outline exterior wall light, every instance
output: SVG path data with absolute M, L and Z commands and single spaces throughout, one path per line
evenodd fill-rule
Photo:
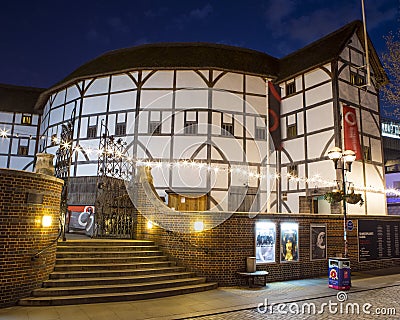
M 194 229 L 196 232 L 200 232 L 204 230 L 204 225 L 203 221 L 198 221 L 194 222 Z
M 52 224 L 52 216 L 48 215 L 44 215 L 42 218 L 41 225 L 42 223 L 42 227 L 50 227 Z
M 152 229 L 153 228 L 153 224 L 152 221 L 149 220 L 147 223 L 147 229 Z

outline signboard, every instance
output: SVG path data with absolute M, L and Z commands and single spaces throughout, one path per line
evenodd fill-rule
M 285 262 L 298 261 L 299 257 L 298 228 L 298 223 L 294 223 L 284 222 L 286 223 L 281 223 L 280 228 L 280 235 L 281 233 L 280 241 L 281 247 L 280 245 L 280 250 L 281 262 Z
M 255 233 L 256 237 L 255 241 L 256 245 L 256 263 L 258 264 L 275 262 L 275 255 L 276 233 L 276 227 L 275 223 L 267 221 L 260 221 L 255 223 Z
M 400 221 L 388 221 L 366 220 L 358 220 L 358 234 L 359 256 L 359 262 L 395 258 L 400 258 L 400 236 L 399 232 L 400 226 Z
M 348 220 L 347 223 L 347 229 L 348 231 L 352 231 L 354 229 L 354 225 L 352 221 L 353 220 Z
M 311 224 L 310 229 L 310 250 L 311 260 L 322 260 L 326 259 L 327 255 L 326 234 L 326 225 L 317 225 Z

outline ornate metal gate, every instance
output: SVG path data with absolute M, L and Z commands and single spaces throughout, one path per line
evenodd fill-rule
M 124 157 L 125 153 L 126 143 L 120 138 L 116 138 L 109 135 L 108 130 L 102 122 L 102 127 L 101 132 L 105 131 L 101 136 L 99 149 L 101 152 L 98 159 L 98 182 L 96 196 L 95 211 L 95 224 L 94 237 L 118 238 L 134 238 L 135 234 L 135 229 L 137 221 L 136 216 L 136 210 L 131 201 L 125 187 L 125 181 L 131 177 L 132 170 L 132 166 Z

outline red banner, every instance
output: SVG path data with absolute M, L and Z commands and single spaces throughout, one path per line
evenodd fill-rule
M 353 108 L 345 105 L 343 106 L 344 132 L 344 144 L 345 150 L 353 150 L 356 155 L 356 160 L 362 160 L 363 156 L 360 143 L 358 127 L 357 123 L 356 110 Z

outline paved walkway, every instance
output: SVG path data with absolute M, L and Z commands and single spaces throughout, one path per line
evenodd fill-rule
M 296 302 L 300 303 L 309 300 L 316 299 L 336 300 L 337 291 L 327 287 L 327 278 L 309 279 L 270 283 L 263 288 L 231 287 L 222 287 L 215 290 L 178 296 L 139 301 L 96 304 L 87 304 L 67 306 L 33 307 L 26 307 L 18 306 L 0 309 L 0 320 L 106 320 L 127 320 L 182 319 L 197 318 L 207 316 L 203 319 L 260 319 L 256 308 L 259 303 L 263 304 L 267 299 L 269 304 Z M 352 287 L 348 294 L 363 294 L 370 297 L 370 303 L 374 303 L 375 299 L 372 289 L 393 287 L 399 292 L 400 284 L 400 268 L 395 268 L 369 273 L 352 273 Z M 393 298 L 398 307 L 398 294 Z M 263 318 L 270 317 L 264 313 Z M 400 315 L 400 306 L 398 310 Z M 391 319 L 387 317 L 383 319 Z

